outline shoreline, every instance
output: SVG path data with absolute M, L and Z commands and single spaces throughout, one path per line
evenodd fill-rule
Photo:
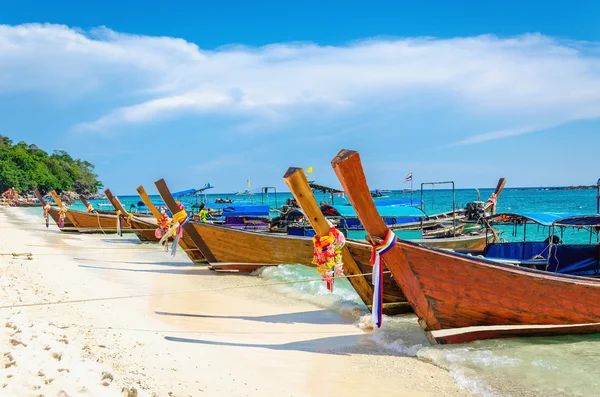
M 85 395 L 192 396 L 267 396 L 343 396 L 367 393 L 392 393 L 396 396 L 465 396 L 471 393 L 456 386 L 448 371 L 414 357 L 407 357 L 375 343 L 371 334 L 354 325 L 356 319 L 280 293 L 263 285 L 265 280 L 257 277 L 219 274 L 191 264 L 184 256 L 171 257 L 155 245 L 142 244 L 130 238 L 113 235 L 70 235 L 59 232 L 55 226 L 47 230 L 23 211 L 15 208 L 0 208 L 0 252 L 32 252 L 33 261 L 21 257 L 1 256 L 1 279 L 10 279 L 9 285 L 4 285 L 2 301 L 24 303 L 144 294 L 155 294 L 151 297 L 0 310 L 0 317 L 19 312 L 23 319 L 22 327 L 32 324 L 40 330 L 34 340 L 45 334 L 69 341 L 69 359 L 58 363 L 84 362 L 89 371 L 88 377 L 62 376 L 63 383 L 41 385 L 30 382 L 40 370 L 35 365 L 49 365 L 35 360 L 24 367 L 19 363 L 1 371 L 4 383 L 12 383 L 6 377 L 8 369 L 18 367 L 24 374 L 20 381 L 27 387 L 41 386 L 22 395 L 53 393 L 60 384 L 69 397 L 85 386 Z M 2 343 L 4 354 L 22 350 L 22 345 L 14 345 Z M 251 286 L 247 288 L 212 291 L 208 290 L 228 286 Z M 189 290 L 202 291 L 169 295 L 156 294 Z M 43 350 L 33 356 L 48 358 Z M 33 342 L 26 347 L 39 350 Z M 11 294 L 16 300 L 6 301 Z

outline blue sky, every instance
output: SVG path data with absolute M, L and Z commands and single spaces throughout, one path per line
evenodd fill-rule
M 173 189 L 196 187 L 210 181 L 221 193 L 245 189 L 249 177 L 253 187 L 272 186 L 285 189 L 281 178 L 288 166 L 314 167 L 313 179 L 325 184 L 338 184 L 328 163 L 341 147 L 360 150 L 371 188 L 403 188 L 404 176 L 412 170 L 416 182 L 454 179 L 459 187 L 491 187 L 503 175 L 511 186 L 593 184 L 600 175 L 598 155 L 600 106 L 600 5 L 596 2 L 483 2 L 479 1 L 447 2 L 178 2 L 105 1 L 91 3 L 3 2 L 0 12 L 0 133 L 47 149 L 62 149 L 92 162 L 105 185 L 120 194 L 135 193 L 135 187 L 164 177 Z

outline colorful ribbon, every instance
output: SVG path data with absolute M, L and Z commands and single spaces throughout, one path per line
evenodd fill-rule
M 66 213 L 68 210 L 68 208 L 64 205 L 60 207 L 59 214 L 59 223 L 58 225 L 61 230 L 64 226 L 64 221 L 66 214 Z
M 383 267 L 381 264 L 381 257 L 387 253 L 395 244 L 398 239 L 392 230 L 388 229 L 385 239 L 381 244 L 372 244 L 372 253 L 370 262 L 373 267 L 372 278 L 372 283 L 374 287 L 372 309 L 372 322 L 380 329 L 382 322 L 383 294 Z
M 48 218 L 50 208 L 51 208 L 49 204 L 45 204 L 43 207 L 43 216 L 45 220 L 46 226 L 48 229 L 49 225 L 49 216 Z
M 495 215 L 496 213 L 497 196 L 496 193 L 493 193 L 489 199 L 486 201 L 492 203 L 492 215 Z
M 86 207 L 86 211 L 89 213 L 91 213 L 93 211 L 93 207 L 91 203 L 88 203 Z
M 180 211 L 174 214 L 172 218 L 173 225 L 163 236 L 159 242 L 161 244 L 171 236 L 174 236 L 171 253 L 174 257 L 176 254 L 178 243 L 182 236 L 183 230 L 183 226 L 188 222 L 189 218 L 185 210 L 179 205 Z

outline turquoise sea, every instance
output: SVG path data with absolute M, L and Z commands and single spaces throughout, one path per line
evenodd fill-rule
M 576 213 L 596 213 L 596 189 L 578 190 L 551 190 L 543 188 L 505 188 L 502 193 L 497 203 L 497 212 L 553 212 Z M 464 208 L 467 203 L 478 199 L 478 191 L 474 189 L 457 189 L 454 193 L 454 198 L 451 190 L 445 189 L 428 189 L 423 191 L 422 199 L 424 212 L 431 214 L 453 210 L 453 200 L 455 208 Z M 236 203 L 268 205 L 272 208 L 280 208 L 292 195 L 288 191 L 267 194 L 256 193 L 252 195 L 218 194 L 210 194 L 199 197 L 182 197 L 182 201 L 192 204 L 204 200 L 208 203 L 214 203 L 216 199 L 231 199 Z M 590 241 L 589 233 L 579 231 L 575 229 L 565 229 L 562 236 L 565 242 L 578 243 L 586 243 Z M 509 241 L 523 241 L 523 227 L 515 228 L 500 225 L 499 229 L 503 231 L 502 237 Z M 548 229 L 536 226 L 528 226 L 527 233 L 528 239 L 545 239 L 548 235 Z M 118 197 L 126 209 L 131 210 L 133 205 L 137 206 L 141 199 L 136 195 L 125 195 Z M 404 198 L 411 200 L 411 193 L 399 191 L 393 191 L 380 200 Z M 95 208 L 113 209 L 108 200 L 89 200 Z M 488 200 L 494 189 L 479 189 L 479 194 L 482 200 Z M 316 197 L 319 202 L 324 201 L 332 202 L 329 195 L 317 193 Z M 80 201 L 72 203 L 71 208 L 84 211 L 86 209 Z M 412 198 L 415 203 L 421 200 L 421 191 L 412 192 Z M 335 197 L 333 201 L 337 204 L 347 201 L 343 198 Z M 157 194 L 150 197 L 156 201 L 162 201 Z M 278 216 L 275 212 L 271 216 Z
M 372 332 L 371 337 L 375 341 L 396 354 L 414 356 L 446 369 L 459 386 L 477 395 L 487 396 L 595 396 L 600 394 L 600 335 L 535 338 L 523 338 L 483 341 L 453 346 L 430 346 L 417 324 L 415 315 L 406 315 L 392 318 L 385 317 L 383 327 Z M 596 190 L 557 190 L 505 188 L 498 202 L 498 212 L 524 211 L 535 212 L 596 213 Z M 333 293 L 328 292 L 323 283 L 314 281 L 273 287 L 279 291 L 333 310 L 344 312 L 367 312 L 346 280 L 339 280 Z M 313 278 L 318 274 L 312 269 L 296 265 L 283 265 L 278 267 L 266 268 L 258 273 L 267 281 L 297 281 Z M 451 190 L 429 190 L 422 195 L 427 214 L 452 210 Z M 271 193 L 268 197 L 257 194 L 251 196 L 221 195 L 207 195 L 208 202 L 228 197 L 238 202 L 281 206 L 291 194 L 279 192 L 276 196 Z M 477 199 L 477 193 L 474 188 L 455 191 L 456 208 L 463 207 L 466 203 Z M 589 233 L 569 228 L 562 238 L 569 242 L 589 243 Z M 548 231 L 531 225 L 527 232 L 528 238 L 546 238 Z M 515 236 L 511 227 L 503 229 L 505 239 L 516 241 L 522 239 L 521 228 Z M 120 196 L 126 207 L 139 201 L 138 196 Z M 393 192 L 390 198 L 411 198 L 409 193 Z M 484 201 L 492 193 L 492 189 L 481 189 L 481 197 Z M 413 199 L 420 199 L 420 192 L 414 192 Z M 108 201 L 93 201 L 95 207 Z M 72 208 L 84 209 L 82 205 L 73 204 Z M 317 196 L 319 201 L 328 199 Z

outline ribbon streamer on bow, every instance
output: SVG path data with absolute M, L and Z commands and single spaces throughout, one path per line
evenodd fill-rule
M 116 214 L 117 216 L 117 234 L 122 237 L 122 229 L 121 218 L 121 214 L 122 214 L 120 210 L 117 210 Z
M 380 329 L 382 322 L 383 296 L 383 267 L 381 263 L 381 257 L 391 249 L 395 245 L 397 238 L 392 230 L 388 229 L 385 239 L 381 244 L 375 244 L 371 243 L 372 247 L 372 253 L 370 262 L 373 267 L 372 278 L 372 283 L 374 287 L 372 310 L 372 322 Z
M 177 250 L 178 242 L 182 236 L 183 230 L 183 226 L 188 222 L 189 218 L 185 209 L 181 208 L 181 210 L 173 215 L 172 221 L 173 223 L 172 227 L 168 230 L 165 233 L 159 242 L 161 244 L 171 236 L 175 236 L 174 237 L 171 254 L 175 256 Z

